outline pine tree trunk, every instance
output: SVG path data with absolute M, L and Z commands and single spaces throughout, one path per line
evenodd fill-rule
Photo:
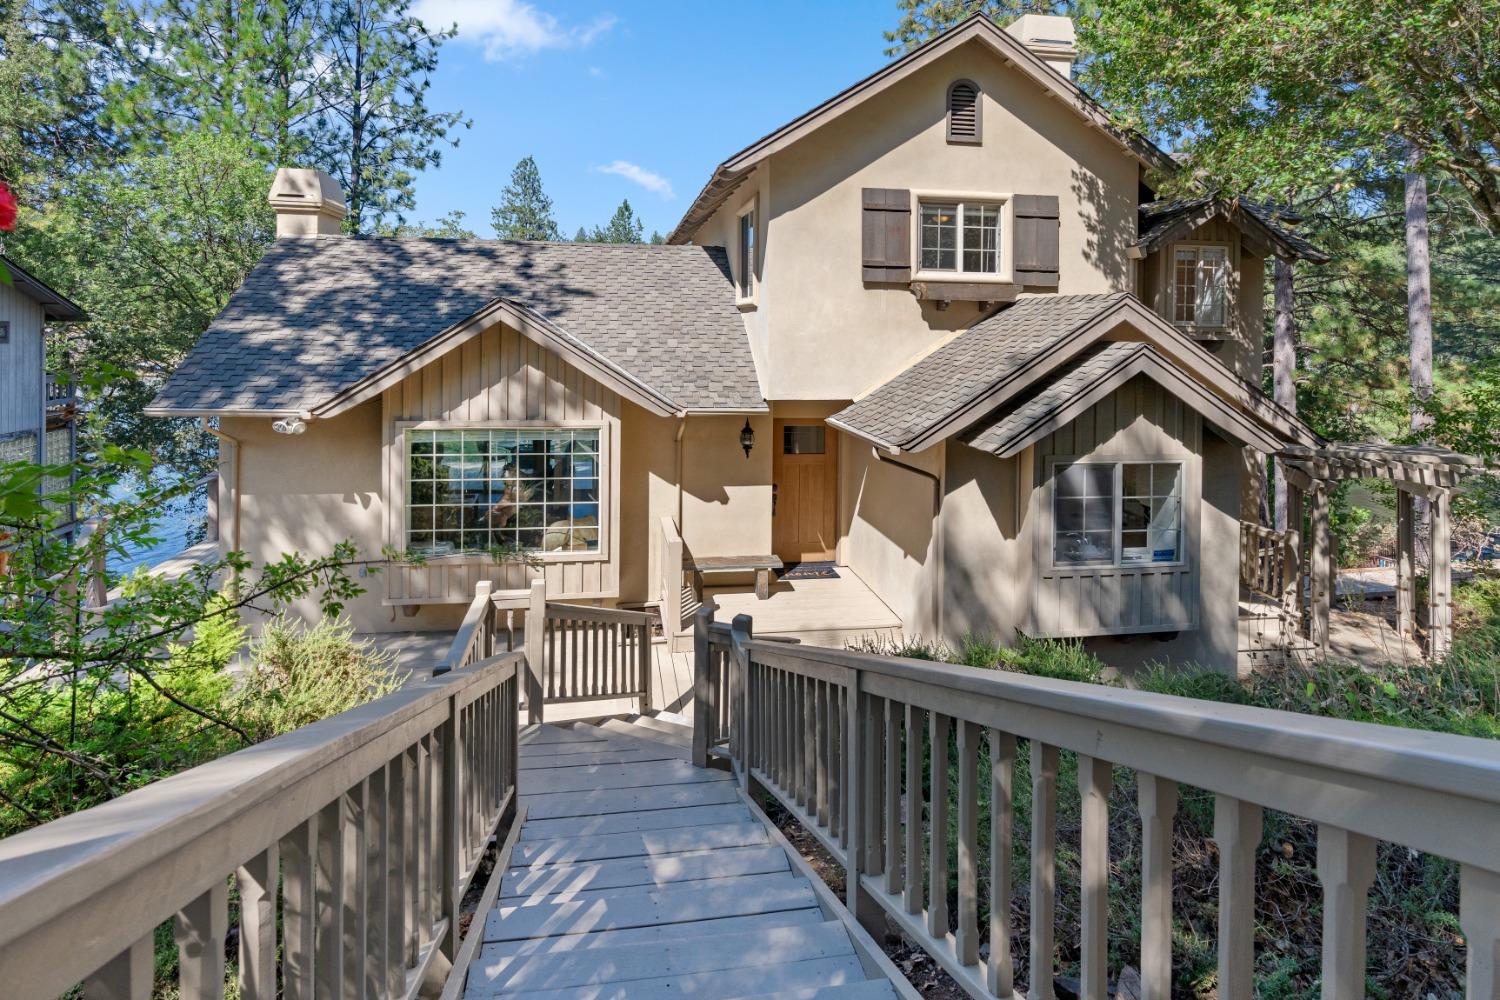
M 1296 377 L 1296 334 L 1294 322 L 1294 274 L 1292 260 L 1277 256 L 1274 266 L 1274 301 L 1275 305 L 1273 355 L 1273 397 L 1276 403 L 1292 413 L 1297 412 Z M 1282 462 L 1278 459 L 1275 464 L 1275 504 L 1274 523 L 1277 530 L 1285 531 L 1287 527 L 1288 487 Z
M 1405 227 L 1407 266 L 1408 323 L 1412 395 L 1411 427 L 1418 437 L 1432 423 L 1421 406 L 1432 396 L 1433 382 L 1432 356 L 1433 352 L 1430 247 L 1426 177 L 1420 172 L 1420 151 L 1414 146 L 1408 146 L 1405 176 Z M 1425 498 L 1417 497 L 1415 510 L 1418 557 L 1419 562 L 1427 553 L 1429 509 Z

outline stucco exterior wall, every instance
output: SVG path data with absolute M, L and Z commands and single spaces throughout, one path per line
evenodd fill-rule
M 937 635 L 941 604 L 939 604 L 939 488 L 926 476 L 876 458 L 870 445 L 846 435 L 841 443 L 840 521 L 844 532 L 838 561 L 849 568 L 899 616 L 907 634 Z M 902 455 L 899 461 L 942 477 L 944 445 L 916 455 Z

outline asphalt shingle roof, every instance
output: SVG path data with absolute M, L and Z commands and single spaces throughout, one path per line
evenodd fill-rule
M 334 237 L 277 239 L 162 390 L 153 406 L 189 410 L 287 410 L 312 408 L 399 359 L 500 297 L 528 307 L 682 408 L 741 409 L 764 407 L 745 329 L 737 309 L 725 251 L 717 247 L 541 243 L 502 241 Z
M 966 439 L 973 447 L 998 454 L 1028 428 L 1086 390 L 1098 379 L 1107 375 L 1144 348 L 1140 343 L 1116 342 L 1107 344 L 1063 373 L 1031 397 L 989 423 L 980 425 L 966 435 Z
M 1154 249 L 1164 234 L 1184 218 L 1194 215 L 1215 202 L 1227 210 L 1231 204 L 1236 204 L 1298 257 L 1317 263 L 1327 262 L 1328 254 L 1289 228 L 1274 208 L 1241 198 L 1235 203 L 1209 197 L 1195 198 L 1153 202 L 1140 206 L 1139 233 L 1137 245 L 1145 249 Z
M 835 415 L 834 420 L 869 439 L 904 448 L 1009 377 L 1050 352 L 1092 318 L 1128 298 L 1126 293 L 1026 297 L 980 322 Z

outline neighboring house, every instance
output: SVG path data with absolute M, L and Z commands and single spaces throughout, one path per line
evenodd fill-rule
M 0 256 L 13 281 L 9 284 L 0 283 L 0 464 L 19 461 L 53 464 L 72 462 L 76 451 L 76 403 L 73 387 L 68 380 L 46 370 L 45 329 L 47 323 L 74 321 L 84 318 L 81 309 L 6 257 Z M 65 485 L 50 481 L 42 485 L 48 491 Z
M 280 236 L 151 407 L 153 415 L 215 417 L 222 436 L 220 536 L 260 560 L 293 548 L 318 553 L 340 539 L 425 553 L 425 566 L 395 566 L 349 609 L 361 629 L 451 628 L 483 578 L 503 589 L 525 586 L 525 566 L 497 566 L 483 549 L 516 544 L 540 555 L 550 597 L 610 605 L 660 602 L 677 614 L 681 573 L 660 563 L 678 531 L 691 559 L 773 553 L 786 562 L 828 560 L 865 583 L 912 633 L 955 640 L 966 632 L 1088 638 L 1103 655 L 1129 661 L 1158 655 L 1235 667 L 1243 519 L 1254 520 L 1265 489 L 1257 456 L 1322 441 L 1260 390 L 1266 259 L 1327 259 L 1262 209 L 1228 200 L 1159 203 L 1145 182 L 1148 167 L 1172 168 L 1164 153 L 1116 128 L 1070 81 L 1072 22 L 1029 15 L 1003 31 L 981 16 L 966 21 L 723 162 L 664 246 L 352 238 L 339 234 L 343 197 L 329 177 L 310 170 L 280 170 L 271 194 Z

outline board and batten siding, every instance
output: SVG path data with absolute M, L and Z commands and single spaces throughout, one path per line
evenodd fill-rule
M 29 433 L 39 438 L 42 424 L 44 381 L 43 343 L 42 333 L 44 320 L 42 307 L 9 286 L 0 285 L 0 325 L 9 324 L 9 335 L 6 343 L 0 343 L 0 437 Z
M 1202 482 L 1202 418 L 1197 412 L 1144 376 L 1135 378 L 1030 449 L 1032 493 L 1029 515 L 1034 526 L 1034 584 L 1030 620 L 1025 630 L 1032 637 L 1081 637 L 1181 631 L 1199 626 L 1199 523 Z M 1052 468 L 1060 461 L 1179 461 L 1183 463 L 1183 559 L 1180 564 L 1118 567 L 1053 566 Z
M 477 426 L 564 423 L 601 425 L 603 512 L 600 552 L 543 554 L 548 597 L 581 600 L 613 600 L 619 594 L 620 400 L 618 394 L 564 362 L 559 356 L 507 326 L 497 325 L 463 343 L 384 392 L 382 424 L 385 486 L 388 496 L 386 542 L 404 549 L 406 469 L 403 429 L 413 423 Z M 495 590 L 525 589 L 537 571 L 515 564 L 496 565 L 487 555 L 438 557 L 421 566 L 394 565 L 387 574 L 386 605 L 465 603 L 472 599 L 477 581 L 491 580 Z

